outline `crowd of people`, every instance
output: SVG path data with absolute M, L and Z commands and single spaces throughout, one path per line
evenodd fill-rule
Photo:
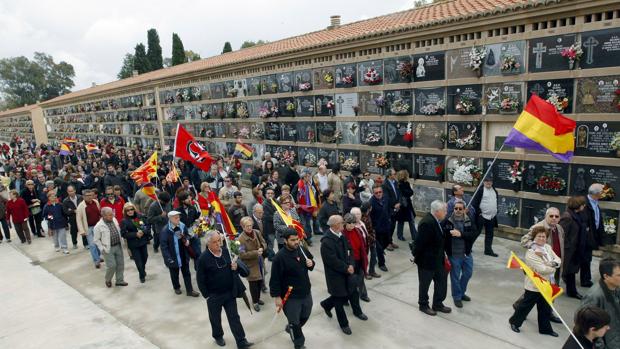
M 498 194 L 490 177 L 484 177 L 482 187 L 468 200 L 461 185 L 454 185 L 449 201 L 433 201 L 417 225 L 412 198 L 414 194 L 408 171 L 390 169 L 380 176 L 354 169 L 345 175 L 336 163 L 329 168 L 322 159 L 316 172 L 267 153 L 254 163 L 250 179 L 251 197 L 242 193 L 241 164 L 237 157 L 217 156 L 208 173 L 182 159 L 177 162 L 167 151 L 162 154 L 153 183 L 157 187 L 156 200 L 135 183 L 130 174 L 151 155 L 143 149 L 115 149 L 112 145 L 101 146 L 101 152 L 90 152 L 77 142 L 70 156 L 59 156 L 57 149 L 48 146 L 4 147 L 0 159 L 3 183 L 0 187 L 0 223 L 6 242 L 11 242 L 11 227 L 22 243 L 30 244 L 33 237 L 52 237 L 56 252 L 68 254 L 80 244 L 89 251 L 94 268 L 105 266 L 104 286 L 129 286 L 124 277 L 125 252 L 133 260 L 141 283 L 146 283 L 149 252 L 161 255 L 170 275 L 172 289 L 177 296 L 183 293 L 179 278 L 181 273 L 186 296 L 206 298 L 213 339 L 221 346 L 225 345 L 220 314 L 224 309 L 238 348 L 250 347 L 238 314 L 236 299 L 245 296 L 246 287 L 242 279 L 247 279 L 253 309 L 259 312 L 265 303 L 260 294 L 268 293 L 289 320 L 285 330 L 290 335 L 295 348 L 304 348 L 305 339 L 302 328 L 309 318 L 313 303 L 309 273 L 315 268 L 315 259 L 308 247 L 319 242 L 329 297 L 319 303 L 330 319 L 334 310 L 342 333 L 353 334 L 344 308 L 349 305 L 354 316 L 363 321 L 368 319 L 359 301 L 371 302 L 364 282 L 388 272 L 389 252 L 400 248 L 398 241 L 408 241 L 419 278 L 418 301 L 420 311 L 430 316 L 453 311 L 446 303 L 449 275 L 453 304 L 459 308 L 473 299 L 467 294 L 468 284 L 474 273 L 473 245 L 484 229 L 484 256 L 498 257 L 493 248 L 494 230 L 497 226 Z M 602 341 L 610 348 L 620 348 L 620 261 L 603 258 L 599 268 L 600 280 L 594 284 L 590 269 L 593 251 L 602 245 L 603 221 L 598 203 L 604 186 L 593 183 L 586 197 L 570 197 L 564 213 L 553 207 L 548 208 L 544 219 L 531 227 L 521 240 L 525 253 L 525 263 L 538 274 L 554 283 L 564 282 L 567 296 L 581 300 L 583 305 L 576 313 L 574 332 L 583 348 L 592 348 L 593 342 Z M 558 337 L 550 323 L 560 321 L 532 282 L 526 276 L 523 296 L 515 302 L 509 327 L 517 333 L 533 306 L 537 305 L 539 333 Z M 237 233 L 235 241 L 217 224 L 201 235 L 199 227 L 204 221 L 217 222 L 218 209 L 199 204 L 213 193 L 218 197 Z M 587 295 L 581 295 L 576 288 L 576 273 L 582 287 L 591 288 Z M 302 237 L 290 221 L 300 221 L 305 233 Z M 569 337 L 564 348 L 576 348 L 577 343 Z M 192 269 L 199 291 L 192 287 Z M 434 288 L 432 299 L 428 297 L 431 282 Z M 179 175 L 171 177 L 175 163 Z M 405 226 L 409 228 L 410 238 L 405 237 Z

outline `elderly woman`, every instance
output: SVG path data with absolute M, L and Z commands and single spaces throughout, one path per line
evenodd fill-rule
M 354 267 L 354 275 L 357 277 L 353 279 L 361 299 L 366 302 L 370 302 L 364 281 L 368 264 L 368 252 L 366 244 L 366 239 L 363 232 L 356 227 L 359 223 L 356 217 L 352 213 L 348 213 L 344 216 L 345 226 L 342 234 L 346 237 L 353 253 Z
M 553 331 L 550 320 L 552 311 L 550 306 L 527 275 L 525 277 L 525 293 L 522 301 L 518 303 L 514 313 L 509 320 L 512 331 L 520 333 L 520 327 L 535 304 L 538 312 L 538 323 L 539 333 L 555 337 L 559 337 L 557 333 Z M 539 226 L 533 229 L 531 233 L 533 237 L 533 243 L 526 253 L 525 262 L 532 270 L 551 282 L 554 283 L 552 279 L 556 269 L 560 267 L 561 261 L 559 257 L 554 253 L 552 247 L 547 242 L 549 231 L 543 227 Z
M 273 216 L 273 221 L 276 238 L 278 246 L 278 250 L 284 248 L 284 240 L 283 235 L 285 231 L 288 227 L 278 212 L 275 212 Z M 299 221 L 300 218 L 294 206 L 291 195 L 282 195 L 279 199 L 280 201 L 280 205 L 285 214 L 290 218 Z
M 582 295 L 578 293 L 576 286 L 575 276 L 578 271 L 585 255 L 587 230 L 587 222 L 584 218 L 583 212 L 586 206 L 586 199 L 582 196 L 569 198 L 567 204 L 567 210 L 562 215 L 559 224 L 562 228 L 564 233 L 563 259 L 562 272 L 562 277 L 566 284 L 566 293 L 568 297 L 581 299 Z
M 121 236 L 127 240 L 127 245 L 130 251 L 139 274 L 140 283 L 144 283 L 146 275 L 145 267 L 148 257 L 147 244 L 152 237 L 148 232 L 145 225 L 146 220 L 138 214 L 135 206 L 131 203 L 126 203 L 123 208 L 123 219 L 120 223 Z
M 48 235 L 53 237 L 56 253 L 61 251 L 65 254 L 69 254 L 67 243 L 66 231 L 68 224 L 66 217 L 63 212 L 62 204 L 58 200 L 55 191 L 47 192 L 47 202 L 42 211 L 42 214 L 47 223 L 48 229 Z
M 26 183 L 26 187 L 20 194 L 21 197 L 25 202 L 30 212 L 28 220 L 32 233 L 38 237 L 43 237 L 41 224 L 42 220 L 42 216 L 41 212 L 42 208 L 42 203 L 40 198 L 40 194 L 35 185 L 34 181 L 28 180 Z
M 259 230 L 253 229 L 253 218 L 245 216 L 240 221 L 243 232 L 238 239 L 240 243 L 240 258 L 246 265 L 250 272 L 248 279 L 250 291 L 254 308 L 257 312 L 260 311 L 260 305 L 264 305 L 264 302 L 260 300 L 260 296 L 264 277 L 264 268 L 263 257 L 266 247 L 266 243 Z
M 6 204 L 6 220 L 11 223 L 11 218 L 17 234 L 22 244 L 26 242 L 31 245 L 31 233 L 28 226 L 28 218 L 30 214 L 29 210 L 25 201 L 21 198 L 19 193 L 14 189 L 10 191 L 10 200 Z

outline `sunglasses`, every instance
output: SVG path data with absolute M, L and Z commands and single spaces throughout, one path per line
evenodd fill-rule
M 549 215 L 550 218 L 558 218 L 561 216 L 557 215 Z
M 460 208 L 459 206 L 459 208 L 455 207 L 454 210 L 460 211 L 464 210 L 464 208 Z
M 128 208 L 127 211 L 135 211 L 135 209 L 133 208 Z

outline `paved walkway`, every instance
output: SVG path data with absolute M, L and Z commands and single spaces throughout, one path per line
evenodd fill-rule
M 88 253 L 80 247 L 67 256 L 54 252 L 50 238 L 35 239 L 32 245 L 22 245 L 17 242 L 0 244 L 0 324 L 0 348 L 217 348 L 210 334 L 206 305 L 203 299 L 174 295 L 161 255 L 149 251 L 147 283 L 140 285 L 134 263 L 125 256 L 125 276 L 129 287 L 106 289 L 103 280 L 103 269 L 94 269 Z M 419 312 L 417 304 L 417 268 L 409 262 L 409 254 L 403 242 L 401 248 L 387 255 L 389 272 L 367 283 L 371 303 L 362 303 L 363 309 L 370 319 L 364 322 L 353 317 L 348 310 L 353 336 L 346 336 L 339 330 L 336 320 L 327 318 L 318 303 L 327 296 L 322 263 L 318 257 L 317 267 L 311 274 L 314 302 L 312 317 L 304 329 L 308 348 L 340 348 L 344 347 L 367 348 L 559 348 L 569 335 L 561 325 L 553 324 L 560 338 L 538 335 L 535 309 L 523 326 L 521 335 L 510 331 L 507 321 L 512 312 L 511 303 L 522 293 L 523 274 L 518 271 L 504 269 L 510 249 L 522 253 L 517 243 L 496 238 L 496 250 L 501 258 L 482 257 L 480 244 L 476 243 L 474 275 L 468 293 L 473 300 L 460 310 L 454 307 L 449 292 L 445 304 L 453 308 L 453 313 L 430 317 Z M 284 331 L 285 319 L 281 314 L 270 328 L 275 306 L 267 295 L 263 295 L 266 304 L 261 312 L 251 314 L 242 301 L 238 302 L 240 315 L 249 340 L 257 343 L 256 348 L 293 348 L 290 340 Z M 576 300 L 560 296 L 555 305 L 569 324 L 578 305 Z M 234 349 L 234 342 L 223 314 L 226 346 Z M 317 240 L 312 252 L 318 256 L 320 244 Z

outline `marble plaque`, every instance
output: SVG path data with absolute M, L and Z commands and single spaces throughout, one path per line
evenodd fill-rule
M 236 103 L 234 102 L 225 102 L 224 105 L 225 117 L 228 119 L 236 118 L 237 116 L 237 112 Z
M 238 92 L 235 86 L 235 84 L 233 80 L 229 80 L 231 81 L 226 81 L 224 82 L 224 86 L 225 98 L 232 98 L 237 97 L 237 94 Z
M 260 118 L 259 113 L 261 109 L 263 106 L 263 102 L 260 100 L 251 100 L 247 102 L 248 111 L 250 118 Z
M 251 125 L 251 138 L 255 140 L 261 140 L 265 139 L 265 128 L 263 123 L 262 122 L 258 122 Z M 255 146 L 260 144 L 259 143 L 255 143 Z
M 569 195 L 587 195 L 589 186 L 594 183 L 599 183 L 611 187 L 615 193 L 620 193 L 620 168 L 616 167 L 575 164 L 574 164 L 571 164 L 571 177 Z M 600 199 L 603 201 L 611 201 L 620 202 L 620 196 L 614 195 L 613 198 Z
M 486 105 L 486 110 L 487 114 L 515 114 L 520 113 L 523 107 L 523 83 L 497 83 L 493 84 L 484 84 L 483 101 L 483 105 Z
M 445 115 L 446 106 L 445 87 L 439 87 L 437 88 L 420 88 L 414 89 L 415 97 L 415 115 L 421 115 L 433 116 L 436 115 Z
M 519 198 L 504 196 L 500 195 L 497 201 L 498 207 L 497 218 L 498 224 L 504 225 L 512 227 L 518 227 L 520 222 L 519 217 L 520 212 L 521 214 L 520 205 L 521 203 Z M 514 208 L 520 211 L 516 216 L 508 215 L 508 211 Z
M 448 79 L 457 78 L 467 78 L 478 77 L 477 73 L 470 68 L 470 57 L 471 47 L 447 51 L 446 55 L 447 55 L 446 63 L 447 65 L 447 75 Z
M 480 114 L 482 111 L 481 107 L 482 85 L 463 85 L 461 86 L 451 86 L 447 88 L 448 108 L 448 114 L 456 114 L 467 115 Z M 472 107 L 468 107 L 469 104 Z
M 285 117 L 291 117 L 295 116 L 298 108 L 298 106 L 295 102 L 295 98 L 293 97 L 288 97 L 286 98 L 278 98 L 278 104 L 279 112 L 280 116 Z
M 412 129 L 414 137 L 413 146 L 421 148 L 443 148 L 444 145 L 441 139 L 441 135 L 445 132 L 446 124 L 442 122 L 417 122 L 413 124 Z
M 226 138 L 227 136 L 227 128 L 225 123 L 218 123 L 213 126 L 213 127 L 215 134 L 215 138 Z
M 373 61 L 361 62 L 357 64 L 358 80 L 358 86 L 380 85 L 383 84 L 384 77 L 383 66 L 383 60 L 375 60 Z
M 200 86 L 201 100 L 207 100 L 212 98 L 211 94 L 211 90 L 209 84 L 205 84 L 205 85 Z
M 390 162 L 390 166 L 397 171 L 403 170 L 407 170 L 410 178 L 414 176 L 413 155 L 412 153 L 400 153 L 388 152 L 387 157 Z
M 261 76 L 261 94 L 273 94 L 278 92 L 278 82 L 277 78 L 275 74 L 271 75 Z
M 318 68 L 313 70 L 313 82 L 314 86 L 313 86 L 315 90 L 330 89 L 334 88 L 334 84 L 335 76 L 334 67 L 327 67 L 323 68 Z
M 566 70 L 569 68 L 568 58 L 561 56 L 562 49 L 569 47 L 576 42 L 576 34 L 566 34 L 568 35 L 563 35 L 537 38 L 529 40 L 528 44 L 529 50 L 528 69 L 530 73 L 551 71 Z
M 383 122 L 360 122 L 361 128 L 361 143 L 370 146 L 381 146 L 385 144 L 384 126 Z
M 345 94 L 336 94 L 334 99 L 335 105 L 336 116 L 353 116 L 357 115 L 358 111 L 356 113 L 356 108 L 358 108 L 358 97 L 356 93 L 347 93 Z
M 254 161 L 260 161 L 262 164 L 262 158 L 266 151 L 265 144 L 260 144 L 256 143 L 252 145 L 254 147 L 253 158 Z
M 569 165 L 564 163 L 538 162 L 529 161 L 524 163 L 523 190 L 533 192 L 537 192 L 541 194 L 558 196 L 566 195 L 568 186 L 569 170 Z M 542 184 L 542 179 L 546 177 L 551 178 L 556 185 L 555 188 Z
M 414 194 L 412 198 L 414 210 L 417 212 L 430 212 L 430 205 L 433 201 L 438 200 L 444 200 L 444 194 L 442 188 L 431 187 L 418 185 L 414 185 L 413 188 Z
M 445 78 L 445 52 L 434 52 L 432 53 L 419 54 L 413 56 L 413 80 L 417 82 L 421 81 L 444 80 Z
M 286 73 L 281 73 L 277 74 L 278 85 L 280 94 L 281 93 L 289 93 L 293 92 L 293 74 L 290 72 L 284 72 Z
M 501 67 L 501 48 L 502 44 L 498 42 L 498 44 L 485 45 L 486 56 L 483 63 L 482 67 L 484 76 L 496 76 L 501 74 L 500 65 Z
M 577 79 L 577 86 L 576 109 L 577 113 L 620 113 L 620 94 L 617 94 L 620 88 L 620 76 L 614 76 L 594 77 Z
M 318 142 L 323 143 L 334 143 L 334 137 L 336 130 L 336 122 L 320 122 L 316 124 L 317 130 Z
M 211 107 L 213 117 L 222 119 L 225 117 L 225 113 L 224 104 L 222 103 L 215 103 L 217 104 L 212 104 L 208 105 Z
M 297 122 L 297 140 L 300 142 L 309 142 L 314 143 L 316 140 L 316 130 L 314 122 Z
M 612 28 L 601 30 L 581 33 L 581 40 L 582 48 L 584 52 L 579 64 L 580 67 L 585 69 L 589 68 L 610 67 L 618 67 L 620 60 L 620 28 Z
M 265 138 L 266 140 L 275 141 L 279 141 L 280 139 L 280 132 L 281 134 L 280 127 L 280 123 L 276 122 L 267 122 L 269 123 L 265 123 Z
M 413 95 L 412 90 L 408 89 L 404 90 L 393 90 L 385 92 L 385 114 L 394 116 L 399 115 L 411 115 L 413 111 Z
M 505 141 L 507 137 L 503 136 L 495 136 L 494 141 L 494 151 L 499 151 L 501 147 L 503 152 L 513 152 L 515 151 L 514 147 L 508 145 L 504 145 L 503 149 L 502 146 Z
M 360 144 L 360 131 L 359 126 L 357 122 L 337 122 L 337 128 L 341 133 L 342 137 L 341 144 Z
M 565 211 L 566 207 L 566 204 L 552 202 L 535 200 L 529 199 L 522 199 L 520 216 L 520 220 L 521 224 L 520 227 L 528 229 L 533 225 L 543 220 L 544 220 L 546 211 L 548 208 L 553 207 L 557 208 L 561 213 Z
M 296 116 L 313 116 L 315 107 L 314 102 L 314 97 L 312 96 L 301 96 L 296 98 Z
M 512 42 L 502 43 L 501 50 L 499 58 L 500 62 L 500 70 L 501 74 L 505 75 L 509 75 L 520 74 L 525 72 L 525 65 L 526 45 L 526 41 L 516 41 Z
M 556 80 L 547 80 L 529 81 L 527 85 L 528 93 L 527 101 L 531 96 L 532 94 L 536 94 L 542 98 L 551 101 L 555 99 L 561 100 L 567 98 L 567 103 L 564 108 L 557 103 L 557 107 L 560 112 L 565 114 L 572 113 L 573 109 L 573 103 L 574 79 L 558 79 Z
M 407 129 L 408 122 L 386 122 L 386 141 L 387 141 L 386 145 L 395 146 L 408 146 L 411 144 L 403 139 Z
M 388 58 L 384 59 L 384 84 L 407 83 L 411 82 L 413 69 L 412 61 L 410 56 L 403 56 L 399 57 L 393 58 Z
M 415 179 L 421 179 L 441 181 L 444 180 L 442 172 L 446 173 L 445 168 L 445 157 L 440 155 L 433 155 L 417 154 L 414 156 L 415 166 Z
M 373 115 L 382 115 L 383 108 L 380 104 L 385 102 L 382 96 L 382 92 L 358 92 L 358 102 L 359 110 L 358 114 L 362 116 Z
M 317 148 L 317 153 L 319 160 L 323 159 L 328 162 L 327 163 L 327 168 L 331 169 L 338 161 L 336 149 L 321 148 Z
M 357 82 L 356 78 L 357 68 L 355 64 L 345 64 L 336 66 L 334 71 L 335 85 L 336 88 L 348 88 L 357 86 Z
M 210 83 L 211 90 L 211 94 L 214 100 L 215 99 L 219 99 L 224 98 L 225 92 L 224 84 L 222 83 L 212 83 L 211 85 Z
M 376 157 L 382 154 L 369 151 L 360 151 L 360 170 L 363 172 L 369 172 L 373 174 L 383 174 L 383 169 L 376 166 Z
M 248 95 L 247 79 L 238 79 L 234 81 L 234 88 L 236 89 L 237 93 L 237 97 L 244 97 Z
M 616 219 L 616 228 L 613 233 L 607 233 L 603 234 L 603 244 L 608 245 L 616 244 L 618 243 L 617 239 L 619 211 L 612 210 L 606 209 L 601 209 L 601 217 L 604 223 L 609 219 Z
M 452 122 L 448 123 L 447 142 L 448 149 L 477 150 L 481 150 L 481 142 L 482 124 L 479 122 L 466 123 L 468 122 Z
M 620 131 L 620 122 L 578 122 L 576 127 L 575 146 L 575 155 L 580 156 L 611 157 L 617 157 L 617 152 L 612 149 L 610 145 L 616 133 Z
M 261 89 L 260 91 L 261 86 L 261 82 L 260 77 L 253 77 L 247 79 L 248 91 L 248 95 L 253 96 L 257 96 L 261 94 Z
M 496 159 L 493 165 L 493 167 L 489 175 L 493 180 L 493 185 L 497 188 L 508 189 L 517 191 L 521 189 L 521 182 L 511 183 L 511 170 L 515 160 L 507 159 Z M 486 173 L 493 159 L 488 158 L 483 160 L 483 173 Z M 523 167 L 523 161 L 520 161 L 520 167 Z M 523 174 L 521 177 L 523 178 Z
M 281 123 L 281 135 L 280 140 L 283 141 L 287 141 L 296 142 L 297 140 L 297 127 L 295 123 Z
M 314 100 L 315 106 L 315 116 L 335 116 L 335 104 L 333 95 L 316 95 Z M 334 107 L 330 109 L 329 104 L 331 101 Z
M 293 73 L 293 86 L 295 91 L 308 91 L 312 90 L 312 71 L 310 70 L 303 70 L 301 71 L 297 71 Z M 305 89 L 307 90 L 302 89 L 302 84 L 307 84 L 305 83 L 310 84 L 310 89 Z
M 309 167 L 317 167 L 318 160 L 317 149 L 313 147 L 299 147 L 298 150 L 299 153 L 298 156 L 299 165 Z

